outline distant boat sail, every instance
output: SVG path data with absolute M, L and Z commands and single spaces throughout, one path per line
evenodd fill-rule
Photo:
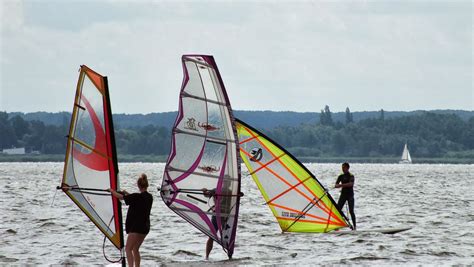
M 240 145 L 240 154 L 251 175 L 280 226 L 282 232 L 312 232 L 316 233 L 327 232 L 349 226 L 348 220 L 341 211 L 337 209 L 336 204 L 327 190 L 306 167 L 288 152 L 272 140 L 245 123 L 237 119 L 236 123 Z
M 171 151 L 166 164 L 161 190 L 162 199 L 168 207 L 195 227 L 221 245 L 231 259 L 235 243 L 240 197 L 240 162 L 238 141 L 231 106 L 216 64 L 212 56 L 196 55 L 183 55 L 182 60 L 184 75 L 180 96 L 178 116 L 174 124 Z M 204 193 L 205 189 L 215 192 L 213 198 Z
M 407 142 L 404 147 L 404 149 L 402 153 L 401 160 L 400 159 L 399 163 L 406 164 L 411 164 L 412 162 L 412 160 L 407 146 Z
M 117 198 L 113 198 L 105 189 L 111 188 L 119 191 L 118 169 L 111 108 L 108 90 L 107 78 L 100 75 L 84 65 L 80 69 L 80 73 L 76 93 L 68 138 L 62 182 L 58 189 L 62 189 L 71 199 L 104 234 L 120 252 L 122 256 L 120 260 L 124 264 L 123 252 L 124 244 L 122 225 L 121 203 Z

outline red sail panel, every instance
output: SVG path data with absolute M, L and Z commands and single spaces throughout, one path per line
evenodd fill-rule
M 124 245 L 123 239 L 121 205 L 119 201 L 104 190 L 108 188 L 119 190 L 117 161 L 115 146 L 113 125 L 107 79 L 86 66 L 81 66 L 68 139 L 62 185 L 63 190 L 73 201 L 106 236 L 118 249 L 122 249 Z

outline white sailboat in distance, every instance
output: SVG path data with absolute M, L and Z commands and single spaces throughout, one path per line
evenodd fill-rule
M 402 159 L 398 162 L 401 164 L 411 164 L 412 162 L 412 161 L 407 145 L 407 143 L 406 142 L 404 148 L 401 158 Z

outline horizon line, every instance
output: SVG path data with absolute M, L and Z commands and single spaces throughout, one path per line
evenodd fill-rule
M 351 113 L 374 112 L 381 112 L 382 110 L 385 112 L 404 112 L 408 113 L 411 112 L 428 111 L 426 112 L 435 111 L 453 111 L 470 112 L 474 112 L 474 110 L 456 109 L 426 109 L 404 110 L 390 110 L 380 109 L 378 110 L 368 110 L 356 111 L 350 110 Z M 239 110 L 233 109 L 234 112 L 273 112 L 277 113 L 279 112 L 302 113 L 322 113 L 315 111 L 305 111 L 283 110 Z M 12 111 L 0 110 L 0 112 L 13 113 L 21 113 L 25 114 L 34 113 L 71 113 L 71 111 L 26 111 L 28 112 L 22 111 Z M 155 114 L 164 113 L 174 113 L 179 111 L 175 110 L 173 111 L 161 111 L 157 112 L 139 113 L 113 112 L 113 114 L 136 115 L 138 114 L 143 115 Z M 347 111 L 335 111 L 331 110 L 331 113 L 344 113 Z

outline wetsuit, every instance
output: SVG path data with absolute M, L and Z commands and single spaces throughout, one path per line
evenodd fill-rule
M 150 214 L 153 201 L 152 195 L 146 191 L 145 192 L 129 194 L 124 196 L 124 200 L 126 205 L 130 205 L 127 214 L 125 228 L 127 233 L 133 233 L 148 234 L 150 227 Z
M 353 186 L 351 187 L 343 187 L 337 204 L 338 209 L 341 211 L 346 201 L 348 202 L 350 214 L 352 219 L 354 229 L 355 227 L 356 229 L 356 219 L 354 211 L 354 195 Z M 340 175 L 337 179 L 336 184 L 339 184 L 354 183 L 355 179 L 353 174 L 349 173 L 344 173 Z

